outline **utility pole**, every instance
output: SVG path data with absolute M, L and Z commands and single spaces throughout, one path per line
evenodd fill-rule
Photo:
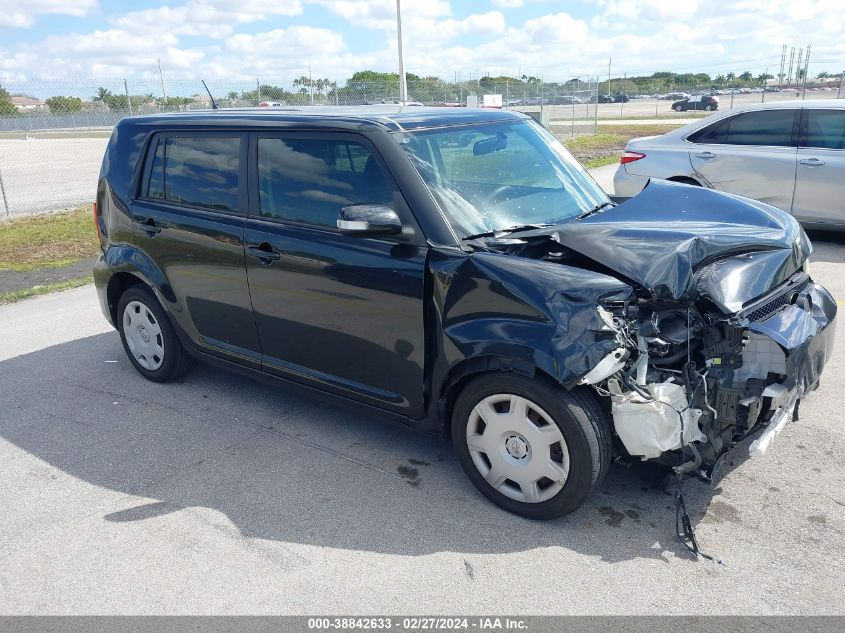
M 845 71 L 843 71 L 840 76 L 840 80 L 837 92 L 837 99 L 839 99 L 842 93 L 843 81 L 845 81 Z
M 123 82 L 124 84 L 126 99 L 129 112 L 129 115 L 132 116 L 132 109 L 131 100 L 129 95 L 128 90 L 127 80 L 124 78 Z
M 261 95 L 259 78 L 256 78 L 257 94 L 257 98 L 259 104 L 261 100 Z
M 314 106 L 314 101 L 313 86 L 311 66 L 310 63 L 308 67 L 309 79 L 309 99 L 310 105 Z
M 804 65 L 804 69 L 802 85 L 802 100 L 805 100 L 806 96 L 806 88 L 808 72 L 810 54 L 811 50 L 811 44 L 808 44 L 806 50 Z
M 163 76 L 160 60 L 160 57 L 157 61 L 160 78 L 162 92 L 164 101 L 166 106 L 167 98 Z
M 613 94 L 611 92 L 611 66 L 612 58 L 609 58 L 608 67 L 607 95 Z M 597 84 L 597 88 L 598 90 L 598 86 Z
M 795 51 L 794 45 L 790 50 L 790 54 L 788 70 L 786 80 L 786 87 L 788 88 L 791 83 L 793 66 Z
M 403 103 L 408 100 L 407 89 L 407 83 L 404 66 L 403 53 L 403 44 L 401 20 L 401 10 L 400 6 L 401 0 L 396 0 L 397 32 L 399 65 L 400 85 L 400 102 Z
M 781 89 L 783 87 L 784 75 L 784 68 L 786 59 L 786 55 L 787 45 L 783 43 L 778 78 L 778 89 Z
M 804 49 L 799 47 L 797 62 L 795 69 L 795 84 L 796 92 L 800 87 L 800 79 L 799 75 L 801 74 Z

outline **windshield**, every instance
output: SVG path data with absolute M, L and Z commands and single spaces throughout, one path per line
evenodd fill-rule
M 401 133 L 401 144 L 442 209 L 456 234 L 460 237 L 531 224 L 555 224 L 573 219 L 580 214 L 610 201 L 605 193 L 548 131 L 532 121 L 516 121 L 505 123 L 486 123 Z

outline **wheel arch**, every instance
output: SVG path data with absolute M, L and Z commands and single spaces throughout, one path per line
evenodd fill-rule
M 442 430 L 446 438 L 451 437 L 452 412 L 458 396 L 466 385 L 472 380 L 483 374 L 491 374 L 511 372 L 529 378 L 543 380 L 551 384 L 562 386 L 548 371 L 533 363 L 521 358 L 498 355 L 484 355 L 463 360 L 450 369 L 440 385 L 438 404 L 438 415 L 442 423 Z
M 668 181 L 691 185 L 700 187 L 703 186 L 701 182 L 689 176 L 674 176 L 666 179 Z
M 142 286 L 152 293 L 164 311 L 169 317 L 169 310 L 166 304 L 157 288 L 147 280 L 135 272 L 125 271 L 119 271 L 110 276 L 106 289 L 106 297 L 109 313 L 112 320 L 112 324 L 117 328 L 118 320 L 117 309 L 121 296 L 130 288 L 136 286 Z

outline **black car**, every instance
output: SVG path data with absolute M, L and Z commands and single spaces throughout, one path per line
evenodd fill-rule
M 672 105 L 672 110 L 679 112 L 693 110 L 714 111 L 718 109 L 719 103 L 719 97 L 708 95 L 698 95 L 676 101 Z
M 132 365 L 146 378 L 161 383 L 183 375 L 194 358 L 333 397 L 419 428 L 450 435 L 461 465 L 481 492 L 505 509 L 535 519 L 573 512 L 599 486 L 613 461 L 650 459 L 685 473 L 709 476 L 736 441 L 758 433 L 751 452 L 761 453 L 818 381 L 832 348 L 836 303 L 806 272 L 811 243 L 793 217 L 765 204 L 679 183 L 654 182 L 632 200 L 616 206 L 549 132 L 521 113 L 493 110 L 377 107 L 196 112 L 125 118 L 114 129 L 102 166 L 94 211 L 101 250 L 93 271 L 103 313 L 117 329 Z

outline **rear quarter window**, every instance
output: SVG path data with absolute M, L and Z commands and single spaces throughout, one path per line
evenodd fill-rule
M 239 208 L 241 138 L 237 136 L 180 136 L 160 136 L 151 148 L 152 153 L 148 179 L 142 188 L 142 197 L 207 209 L 237 212 Z

